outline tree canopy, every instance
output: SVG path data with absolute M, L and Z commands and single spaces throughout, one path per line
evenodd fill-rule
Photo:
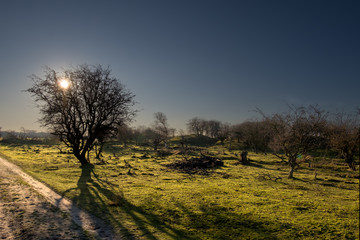
M 80 65 L 66 70 L 61 74 L 57 73 L 56 71 L 48 67 L 45 68 L 44 77 L 40 77 L 33 75 L 30 77 L 33 81 L 33 86 L 27 90 L 35 99 L 40 109 L 41 116 L 40 121 L 43 126 L 46 127 L 63 142 L 72 149 L 73 153 L 83 166 L 84 165 L 91 163 L 87 155 L 93 148 L 96 143 L 103 143 L 105 139 L 115 133 L 119 128 L 134 117 L 136 111 L 133 108 L 135 95 L 119 82 L 117 78 L 111 76 L 111 70 L 100 65 L 94 66 L 84 65 Z

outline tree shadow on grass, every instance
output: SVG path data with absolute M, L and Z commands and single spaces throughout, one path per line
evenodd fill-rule
M 249 163 L 246 165 L 249 166 L 259 168 L 261 168 L 268 169 L 266 168 L 261 164 L 258 164 L 256 161 L 249 159 Z
M 264 165 L 259 164 L 255 161 L 251 159 L 248 159 L 249 162 L 245 164 L 243 164 L 240 160 L 234 163 L 234 165 L 239 165 L 252 167 L 266 169 L 268 169 L 263 166 Z
M 277 223 L 270 222 L 266 222 L 256 218 L 252 215 L 247 215 L 236 213 L 225 207 L 220 206 L 216 204 L 202 204 L 198 207 L 200 211 L 192 211 L 188 208 L 180 203 L 176 203 L 176 205 L 182 212 L 185 216 L 184 217 L 190 220 L 193 225 L 192 227 L 198 232 L 199 238 L 204 239 L 271 239 L 275 240 L 278 239 L 274 234 L 274 227 Z M 275 228 L 283 228 L 280 225 Z
M 79 191 L 78 195 L 72 199 L 76 205 L 86 210 L 102 219 L 111 225 L 118 232 L 120 232 L 122 239 L 137 239 L 136 236 L 140 235 L 145 239 L 156 240 L 160 238 L 153 233 L 159 231 L 164 239 L 192 239 L 192 237 L 181 231 L 173 228 L 164 223 L 155 215 L 146 211 L 140 207 L 134 205 L 125 199 L 117 186 L 107 181 L 101 179 L 95 174 L 93 166 L 83 167 L 82 172 L 77 184 L 77 188 L 67 190 L 65 193 L 71 191 Z

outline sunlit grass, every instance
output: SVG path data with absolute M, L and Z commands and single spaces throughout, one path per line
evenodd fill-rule
M 43 145 L 21 146 L 0 145 L 0 150 L 2 154 L 16 163 L 29 173 L 50 186 L 58 192 L 73 200 L 79 205 L 103 218 L 110 223 L 127 238 L 135 236 L 140 239 L 359 239 L 359 185 L 358 172 L 352 172 L 339 160 L 314 160 L 313 167 L 308 167 L 307 163 L 302 163 L 300 168 L 294 174 L 295 180 L 287 179 L 288 167 L 271 155 L 250 153 L 251 166 L 240 165 L 238 159 L 239 151 L 230 152 L 220 146 L 204 149 L 225 160 L 224 167 L 213 170 L 204 175 L 182 173 L 166 167 L 168 163 L 181 159 L 181 155 L 171 155 L 165 158 L 157 157 L 149 148 L 135 147 L 125 150 L 117 145 L 107 146 L 103 159 L 108 163 L 104 165 L 95 165 L 94 171 L 82 171 L 76 159 L 69 154 L 60 154 L 56 147 Z M 327 168 L 320 168 L 324 163 Z

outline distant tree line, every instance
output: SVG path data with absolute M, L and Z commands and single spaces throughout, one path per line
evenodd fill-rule
M 30 140 L 48 138 L 52 138 L 53 136 L 49 133 L 45 132 L 41 132 L 34 130 L 29 130 L 22 127 L 17 131 L 13 130 L 9 130 L 1 131 L 1 126 L 0 129 L 0 137 L 4 139 L 5 140 Z
M 245 121 L 239 124 L 232 125 L 215 120 L 207 120 L 197 117 L 189 119 L 187 123 L 188 133 L 199 137 L 204 136 L 216 140 L 223 145 L 227 143 L 230 151 L 232 143 L 240 144 L 242 150 L 253 151 L 257 153 L 272 154 L 289 165 L 290 169 L 288 177 L 293 178 L 294 172 L 298 165 L 299 159 L 320 151 L 324 153 L 335 153 L 344 160 L 351 170 L 356 170 L 356 157 L 360 158 L 360 131 L 359 122 L 360 110 L 353 114 L 342 113 L 329 113 L 316 106 L 300 107 L 290 105 L 287 112 L 268 115 L 259 110 L 260 119 Z M 154 151 L 164 148 L 169 148 L 169 140 L 177 135 L 184 138 L 185 133 L 181 130 L 176 135 L 176 129 L 169 126 L 167 116 L 161 112 L 156 112 L 154 116 L 154 122 L 150 127 L 140 126 L 132 129 L 127 123 L 119 126 L 115 134 L 110 139 L 116 137 L 126 148 L 129 143 L 151 146 Z M 19 131 L 0 131 L 3 141 L 24 140 L 32 140 L 40 138 L 50 138 L 50 134 L 26 129 L 22 127 Z M 107 139 L 103 138 L 93 143 L 97 158 L 100 158 L 101 150 Z M 184 140 L 180 143 L 184 146 Z
M 191 119 L 187 122 L 187 124 L 188 132 L 194 134 L 198 136 L 207 136 L 221 141 L 221 144 L 224 144 L 224 141 L 231 137 L 231 128 L 230 124 L 226 123 L 223 123 L 217 120 L 206 120 L 201 118 L 195 117 Z
M 297 168 L 299 159 L 319 151 L 326 153 L 331 151 L 337 153 L 339 157 L 344 159 L 350 169 L 356 170 L 355 162 L 357 154 L 360 160 L 360 135 L 359 120 L 360 110 L 357 114 L 331 113 L 323 110 L 316 106 L 298 107 L 290 104 L 286 113 L 276 113 L 268 115 L 259 110 L 260 119 L 249 120 L 239 124 L 231 125 L 215 120 L 207 120 L 197 117 L 189 119 L 187 123 L 188 133 L 198 136 L 204 136 L 215 139 L 221 144 L 228 143 L 231 151 L 231 143 L 236 142 L 242 146 L 242 149 L 253 151 L 257 153 L 270 153 L 289 165 L 290 169 L 288 177 L 293 178 L 294 171 Z M 161 113 L 155 113 L 155 122 L 152 127 L 140 127 L 136 129 L 128 130 L 132 132 L 131 137 L 136 143 L 147 143 L 153 145 L 153 150 L 157 150 L 162 142 L 166 148 L 168 139 L 175 135 L 175 129 L 169 128 L 165 114 Z

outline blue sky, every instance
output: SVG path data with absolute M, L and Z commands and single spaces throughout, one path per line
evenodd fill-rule
M 171 126 L 185 129 L 186 121 L 195 116 L 231 123 L 239 123 L 256 115 L 253 110 L 258 107 L 269 113 L 286 110 L 286 104 L 317 104 L 325 109 L 353 111 L 360 103 L 360 14 L 360 1 L 139 1 L 69 1 L 31 1 L 3 0 L 0 9 L 0 125 L 4 129 L 18 130 L 22 127 L 39 130 L 38 110 L 29 95 L 21 91 L 31 86 L 29 75 L 36 74 L 41 76 L 44 64 L 58 70 L 81 64 L 99 64 L 110 67 L 114 76 L 136 94 L 137 107 L 140 111 L 134 125 L 150 125 L 153 121 L 153 113 L 160 111 L 167 115 Z

